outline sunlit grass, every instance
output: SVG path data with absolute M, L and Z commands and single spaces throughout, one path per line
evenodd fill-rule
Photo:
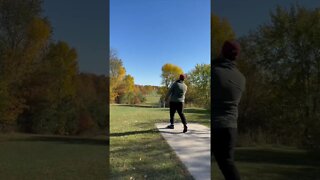
M 111 177 L 115 179 L 128 179 L 132 178 L 137 179 L 143 179 L 146 177 L 149 179 L 192 179 L 190 175 L 171 149 L 155 128 L 155 123 L 165 122 L 169 122 L 169 114 L 168 109 L 160 108 L 140 107 L 120 106 L 110 106 L 110 151 L 111 173 Z M 195 110 L 191 109 L 186 111 L 186 117 L 193 121 L 205 124 L 209 124 L 209 119 L 210 115 L 204 110 Z M 177 124 L 175 125 L 182 125 L 178 116 L 176 114 Z

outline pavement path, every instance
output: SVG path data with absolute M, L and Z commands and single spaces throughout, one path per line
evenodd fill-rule
M 169 124 L 161 123 L 157 123 L 156 126 L 164 138 L 175 152 L 177 155 L 187 168 L 191 175 L 197 180 L 211 180 L 211 167 L 210 144 L 210 128 L 206 127 L 206 126 L 194 123 L 188 123 L 188 133 L 182 133 L 183 127 L 181 123 L 175 124 L 175 129 L 168 129 L 165 127 Z

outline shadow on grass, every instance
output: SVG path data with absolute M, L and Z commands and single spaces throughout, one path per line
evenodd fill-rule
M 162 130 L 161 133 L 172 134 L 183 134 L 183 132 L 175 132 L 171 130 L 173 129 L 165 128 L 159 128 L 159 130 Z M 165 130 L 165 131 L 164 132 L 164 130 Z
M 109 145 L 109 141 L 106 137 L 106 139 L 99 138 L 101 139 L 88 138 L 78 137 L 57 136 L 38 135 L 34 136 L 17 138 L 13 138 L 8 140 L 9 141 L 25 141 L 34 142 L 60 142 L 70 144 L 77 144 L 96 145 L 101 145 L 105 146 Z
M 316 180 L 320 180 L 320 155 L 319 151 L 317 152 L 304 150 L 281 148 L 237 148 L 235 156 L 236 162 L 241 175 L 242 179 L 247 180 L 253 180 L 257 179 L 266 180 L 309 180 L 311 179 Z M 215 179 L 219 180 L 223 180 L 221 173 L 218 169 L 214 157 L 212 157 L 214 170 L 213 170 Z
M 147 105 L 143 105 L 135 104 L 137 105 L 132 104 L 134 105 L 128 104 L 117 104 L 116 106 L 131 107 L 146 108 L 159 108 L 159 109 L 161 108 L 157 106 Z
M 148 105 L 144 104 L 117 104 L 114 106 L 130 107 L 147 108 L 161 109 L 161 111 L 168 111 L 169 113 L 169 107 L 165 107 L 165 108 L 157 106 Z M 185 108 L 184 111 L 184 113 L 188 113 L 201 114 L 205 115 L 210 116 L 210 110 L 197 108 Z
M 184 111 L 183 111 L 186 117 L 188 122 L 203 122 L 207 123 L 210 118 L 210 111 L 205 109 L 201 109 L 187 108 L 188 109 L 184 109 Z M 162 111 L 166 111 L 168 114 L 168 119 L 169 117 L 169 108 L 159 108 L 161 112 Z M 180 118 L 177 112 L 175 114 L 175 119 L 180 119 Z M 198 119 L 196 121 L 192 120 L 194 119 Z M 204 121 L 201 121 L 202 120 Z
M 201 114 L 205 114 L 210 115 L 210 110 L 198 108 L 184 108 L 183 112 L 186 113 L 192 113 Z M 161 109 L 163 111 L 169 111 L 169 107 L 164 107 L 166 108 L 160 107 L 162 108 L 158 108 Z
M 153 129 L 138 131 L 132 131 L 117 133 L 110 133 L 110 137 L 114 137 L 125 136 L 131 135 L 142 134 L 152 133 L 156 133 L 159 131 L 155 128 Z
M 320 153 L 318 152 L 310 151 L 306 151 L 300 150 L 302 151 L 297 151 L 269 149 L 237 149 L 236 152 L 236 160 L 239 161 L 243 162 L 262 163 L 266 163 L 284 165 L 300 165 L 315 166 L 320 167 Z
M 150 179 L 162 179 L 166 180 L 171 179 L 179 179 L 190 180 L 194 180 L 194 179 L 188 172 L 181 170 L 177 172 L 182 173 L 180 174 L 179 174 L 175 172 L 169 172 L 173 169 L 177 169 L 177 167 L 169 166 L 171 167 L 163 168 L 156 168 L 143 166 L 144 168 L 143 169 L 139 168 L 136 168 L 124 171 L 119 171 L 113 170 L 110 176 L 110 179 L 124 179 L 124 177 L 130 177 L 128 176 L 138 177 L 137 179 L 141 178 L 142 179 L 149 179 L 146 177 L 150 177 Z M 141 164 L 143 163 L 137 163 L 132 166 L 138 167 L 142 166 Z M 183 167 L 178 167 L 181 168 Z

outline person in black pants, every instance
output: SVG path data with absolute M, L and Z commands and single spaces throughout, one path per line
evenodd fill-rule
M 238 171 L 234 163 L 234 149 L 236 141 L 237 129 L 235 128 L 217 128 L 213 130 L 213 140 L 212 144 L 213 148 L 213 153 L 220 169 L 226 180 L 239 180 L 240 176 Z
M 212 124 L 213 128 L 212 141 L 212 148 L 213 154 L 218 165 L 226 180 L 240 180 L 240 175 L 234 163 L 234 150 L 236 142 L 237 130 L 238 109 L 238 105 L 245 87 L 245 78 L 237 68 L 235 62 L 240 51 L 240 45 L 235 41 L 226 41 L 224 44 L 219 58 L 213 60 L 213 64 L 211 73 L 212 87 Z
M 184 113 L 183 114 L 185 96 L 187 89 L 187 87 L 184 82 L 185 76 L 186 75 L 181 74 L 178 80 L 172 84 L 165 98 L 166 102 L 170 97 L 170 104 L 169 102 L 170 110 L 170 125 L 167 126 L 167 128 L 174 129 L 174 116 L 176 111 L 177 111 L 179 115 L 184 126 L 183 133 L 187 132 L 187 122 Z

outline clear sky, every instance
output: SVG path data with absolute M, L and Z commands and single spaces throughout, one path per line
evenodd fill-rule
M 110 0 L 110 46 L 117 51 L 119 58 L 121 58 L 128 74 L 132 75 L 135 79 L 135 84 L 146 85 L 160 85 L 161 81 L 161 67 L 166 63 L 171 63 L 177 65 L 182 68 L 185 72 L 189 72 L 197 64 L 205 63 L 210 64 L 210 0 Z
M 236 33 L 237 37 L 238 36 L 246 35 L 250 30 L 256 30 L 259 25 L 270 22 L 270 12 L 274 10 L 277 5 L 288 8 L 293 4 L 298 4 L 305 7 L 309 8 L 313 8 L 320 7 L 320 0 L 244 0 L 240 1 L 236 0 L 213 0 L 212 9 L 213 13 L 221 17 L 227 18 Z
M 78 53 L 79 67 L 80 71 L 98 74 L 107 74 L 108 70 L 108 64 L 107 60 L 108 50 L 108 43 L 107 39 L 108 31 L 108 1 L 106 0 L 44 0 L 43 6 L 44 10 L 44 15 L 48 17 L 53 27 L 53 39 L 66 41 L 68 44 L 76 49 Z

